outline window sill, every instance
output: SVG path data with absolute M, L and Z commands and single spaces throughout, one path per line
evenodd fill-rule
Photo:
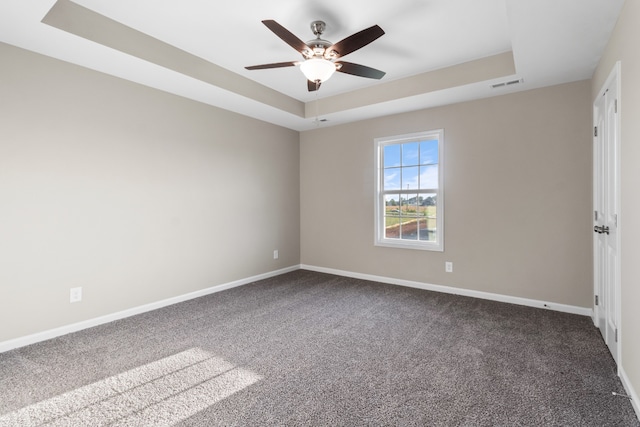
M 378 240 L 374 242 L 374 246 L 387 247 L 405 249 L 421 250 L 428 251 L 440 252 L 444 252 L 443 244 L 421 242 L 408 240 L 404 241 L 401 241 L 386 239 L 383 240 Z

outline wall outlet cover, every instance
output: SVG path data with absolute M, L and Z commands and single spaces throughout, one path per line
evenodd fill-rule
M 76 287 L 70 289 L 70 303 L 80 302 L 82 299 L 82 287 Z

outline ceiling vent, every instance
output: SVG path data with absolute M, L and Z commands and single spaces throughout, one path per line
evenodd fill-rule
M 498 89 L 496 88 L 506 87 L 518 84 L 523 83 L 524 79 L 520 78 L 521 79 L 517 79 L 499 83 L 491 85 L 492 90 L 493 89 Z

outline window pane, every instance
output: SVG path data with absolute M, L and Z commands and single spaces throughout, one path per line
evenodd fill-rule
M 385 227 L 385 238 L 391 238 L 395 239 L 399 238 L 400 234 L 400 224 L 399 220 L 397 220 L 393 222 L 395 223 L 390 223 L 389 225 Z
M 424 208 L 425 216 L 429 216 L 432 212 L 435 217 L 435 207 L 437 204 L 437 195 L 434 193 L 426 193 L 422 195 L 422 199 L 421 206 Z
M 384 176 L 383 191 L 393 190 L 397 190 L 401 189 L 401 168 L 393 168 L 389 169 L 384 169 Z
M 409 143 L 401 144 L 402 150 L 402 166 L 414 166 L 419 164 L 419 143 Z
M 438 164 L 438 140 L 430 140 L 428 141 L 424 141 L 420 143 L 420 164 L 424 165 L 427 164 Z
M 417 217 L 422 218 L 426 218 L 427 212 L 427 207 L 425 204 L 425 196 L 421 194 L 418 198 L 417 205 Z
M 435 189 L 439 188 L 438 183 L 438 165 L 431 165 L 427 166 L 420 166 L 420 189 Z
M 437 221 L 437 194 L 433 193 L 424 194 L 424 198 L 422 202 L 421 209 L 423 220 L 421 220 L 419 228 L 419 239 L 422 241 L 436 241 Z
M 397 144 L 392 145 L 388 145 L 384 146 L 383 156 L 384 160 L 384 168 L 398 166 L 400 166 L 401 150 L 401 146 Z
M 405 201 L 403 204 L 401 213 L 403 217 L 417 217 L 418 213 L 418 204 L 417 202 L 418 198 L 418 194 L 413 194 L 409 195 L 404 195 Z
M 399 230 L 400 218 L 400 194 L 384 195 L 385 205 L 384 213 L 385 227 L 385 238 L 399 238 L 400 228 Z
M 400 201 L 400 196 L 397 194 L 390 194 L 384 196 L 385 202 L 385 214 L 394 214 L 399 215 Z
M 401 219 L 397 214 L 395 215 L 390 215 L 385 217 L 385 238 L 396 238 L 396 239 L 400 237 L 400 225 Z
M 402 167 L 402 189 L 408 190 L 409 188 L 414 190 L 419 188 L 418 184 L 419 184 L 418 176 L 420 167 Z
M 400 198 L 400 209 L 401 215 L 406 209 L 408 204 L 406 195 L 401 195 Z
M 433 219 L 421 220 L 419 224 L 419 239 L 422 241 L 436 241 L 436 221 L 434 217 Z
M 401 238 L 404 240 L 417 240 L 418 236 L 418 220 L 414 218 L 404 218 L 401 227 Z

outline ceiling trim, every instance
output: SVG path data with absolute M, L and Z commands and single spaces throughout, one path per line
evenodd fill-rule
M 58 0 L 42 20 L 43 23 L 72 34 L 188 76 L 281 110 L 299 117 L 304 117 L 304 103 L 187 52 L 175 47 L 68 0 Z
M 307 119 L 319 115 L 318 103 L 314 101 L 304 103 L 164 42 L 68 0 L 57 0 L 41 22 L 55 28 L 154 64 L 293 115 L 302 119 Z M 513 53 L 510 51 L 428 72 L 333 96 L 323 99 L 321 114 L 339 113 L 433 92 L 511 75 L 515 73 Z
M 305 116 L 309 118 L 319 114 L 324 115 L 378 104 L 421 95 L 442 90 L 514 75 L 516 71 L 512 51 L 503 53 L 428 72 L 397 80 L 381 83 L 376 86 L 356 90 L 322 99 L 321 107 L 316 107 L 315 102 L 307 102 Z
M 257 0 L 220 7 L 210 2 L 187 0 L 183 3 L 136 0 L 135 5 L 125 0 L 32 0 L 3 0 L 0 4 L 0 41 L 99 72 L 287 128 L 300 131 L 494 96 L 590 78 L 612 30 L 624 0 L 566 0 L 560 4 L 554 0 L 487 0 L 480 5 L 474 0 L 431 0 L 416 7 L 415 0 L 399 0 L 398 4 L 365 8 L 365 0 L 353 0 L 339 17 L 326 12 L 347 4 L 339 0 L 324 0 L 324 9 L 294 0 L 276 6 Z M 295 82 L 305 80 L 296 67 L 276 72 L 250 73 L 243 68 L 249 57 L 260 64 L 291 50 L 257 22 L 265 17 L 276 19 L 298 34 L 305 33 L 304 22 L 317 18 L 333 24 L 331 35 L 338 38 L 352 29 L 378 23 L 389 33 L 376 44 L 376 48 L 353 52 L 353 61 L 384 68 L 388 72 L 384 81 L 371 81 L 339 75 L 318 93 L 309 93 Z M 516 79 L 525 83 L 491 90 L 491 84 Z

